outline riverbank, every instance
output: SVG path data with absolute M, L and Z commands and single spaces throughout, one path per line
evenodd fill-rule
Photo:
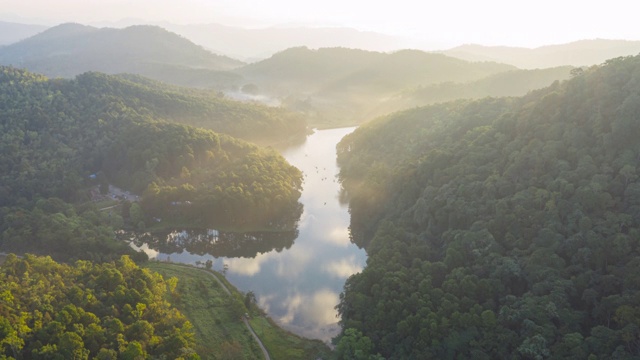
M 146 267 L 161 274 L 167 279 L 173 277 L 178 279 L 176 290 L 169 300 L 187 317 L 194 327 L 196 334 L 196 350 L 203 359 L 214 359 L 236 353 L 239 358 L 260 359 L 265 358 L 258 344 L 243 322 L 243 315 L 245 311 L 249 316 L 249 322 L 273 359 L 309 359 L 328 358 L 329 349 L 322 341 L 305 339 L 281 329 L 271 319 L 265 318 L 257 307 L 251 305 L 248 310 L 244 305 L 245 296 L 226 280 L 220 273 L 186 265 L 151 261 Z M 225 285 L 220 286 L 219 280 Z M 224 289 L 229 288 L 230 294 Z

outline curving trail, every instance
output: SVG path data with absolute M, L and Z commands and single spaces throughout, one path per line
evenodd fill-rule
M 266 348 L 258 336 L 254 331 L 247 320 L 247 318 L 243 316 L 242 320 L 260 347 L 266 360 L 271 360 L 268 352 Z M 206 272 L 214 278 L 218 282 L 228 295 L 232 295 L 230 291 L 222 281 L 214 274 L 206 270 L 200 269 L 201 271 Z
M 243 321 L 250 332 L 259 345 L 261 349 L 266 360 L 270 360 L 270 357 L 267 350 L 259 338 L 250 325 L 246 317 L 243 317 Z

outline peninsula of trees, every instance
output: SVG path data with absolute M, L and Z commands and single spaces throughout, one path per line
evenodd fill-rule
M 107 259 L 114 255 L 109 226 L 122 222 L 90 209 L 67 206 L 88 201 L 88 187 L 95 183 L 107 182 L 142 195 L 141 204 L 146 213 L 146 221 L 167 216 L 190 225 L 259 228 L 291 223 L 290 217 L 300 216 L 301 173 L 273 150 L 256 146 L 220 133 L 173 122 L 178 120 L 188 122 L 202 114 L 208 114 L 211 127 L 249 137 L 262 126 L 278 126 L 277 117 L 261 114 L 262 107 L 233 103 L 229 101 L 209 102 L 186 91 L 182 95 L 175 90 L 162 91 L 159 84 L 128 80 L 96 73 L 83 74 L 72 80 L 48 79 L 42 76 L 3 66 L 0 70 L 0 128 L 3 140 L 0 161 L 0 242 L 4 249 L 19 251 L 34 250 L 66 258 Z M 161 107 L 169 103 L 175 107 Z

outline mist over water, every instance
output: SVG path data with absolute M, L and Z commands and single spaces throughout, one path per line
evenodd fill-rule
M 347 134 L 356 128 L 317 130 L 303 144 L 281 151 L 284 158 L 304 172 L 304 188 L 300 200 L 305 209 L 298 224 L 298 236 L 291 245 L 267 251 L 261 246 L 259 251 L 249 252 L 250 256 L 234 255 L 239 257 L 215 257 L 211 254 L 197 255 L 186 251 L 170 253 L 158 252 L 157 248 L 148 251 L 149 255 L 160 260 L 193 264 L 211 259 L 215 270 L 223 270 L 224 264 L 228 264 L 227 279 L 243 292 L 254 291 L 260 306 L 275 320 L 286 329 L 303 336 L 328 341 L 339 332 L 337 313 L 335 309 L 345 282 L 349 276 L 362 270 L 366 262 L 366 252 L 351 243 L 348 230 L 350 219 L 347 206 L 339 202 L 340 186 L 336 178 L 337 172 L 335 145 Z

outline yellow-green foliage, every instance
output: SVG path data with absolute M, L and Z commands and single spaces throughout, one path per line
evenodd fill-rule
M 19 359 L 32 357 L 59 359 L 115 358 L 137 358 L 141 356 L 192 359 L 198 358 L 194 351 L 194 333 L 189 321 L 166 301 L 167 284 L 159 274 L 140 268 L 126 256 L 115 262 L 97 265 L 86 261 L 79 261 L 72 265 L 58 264 L 50 258 L 27 255 L 22 259 L 10 254 L 0 267 L 0 355 Z

